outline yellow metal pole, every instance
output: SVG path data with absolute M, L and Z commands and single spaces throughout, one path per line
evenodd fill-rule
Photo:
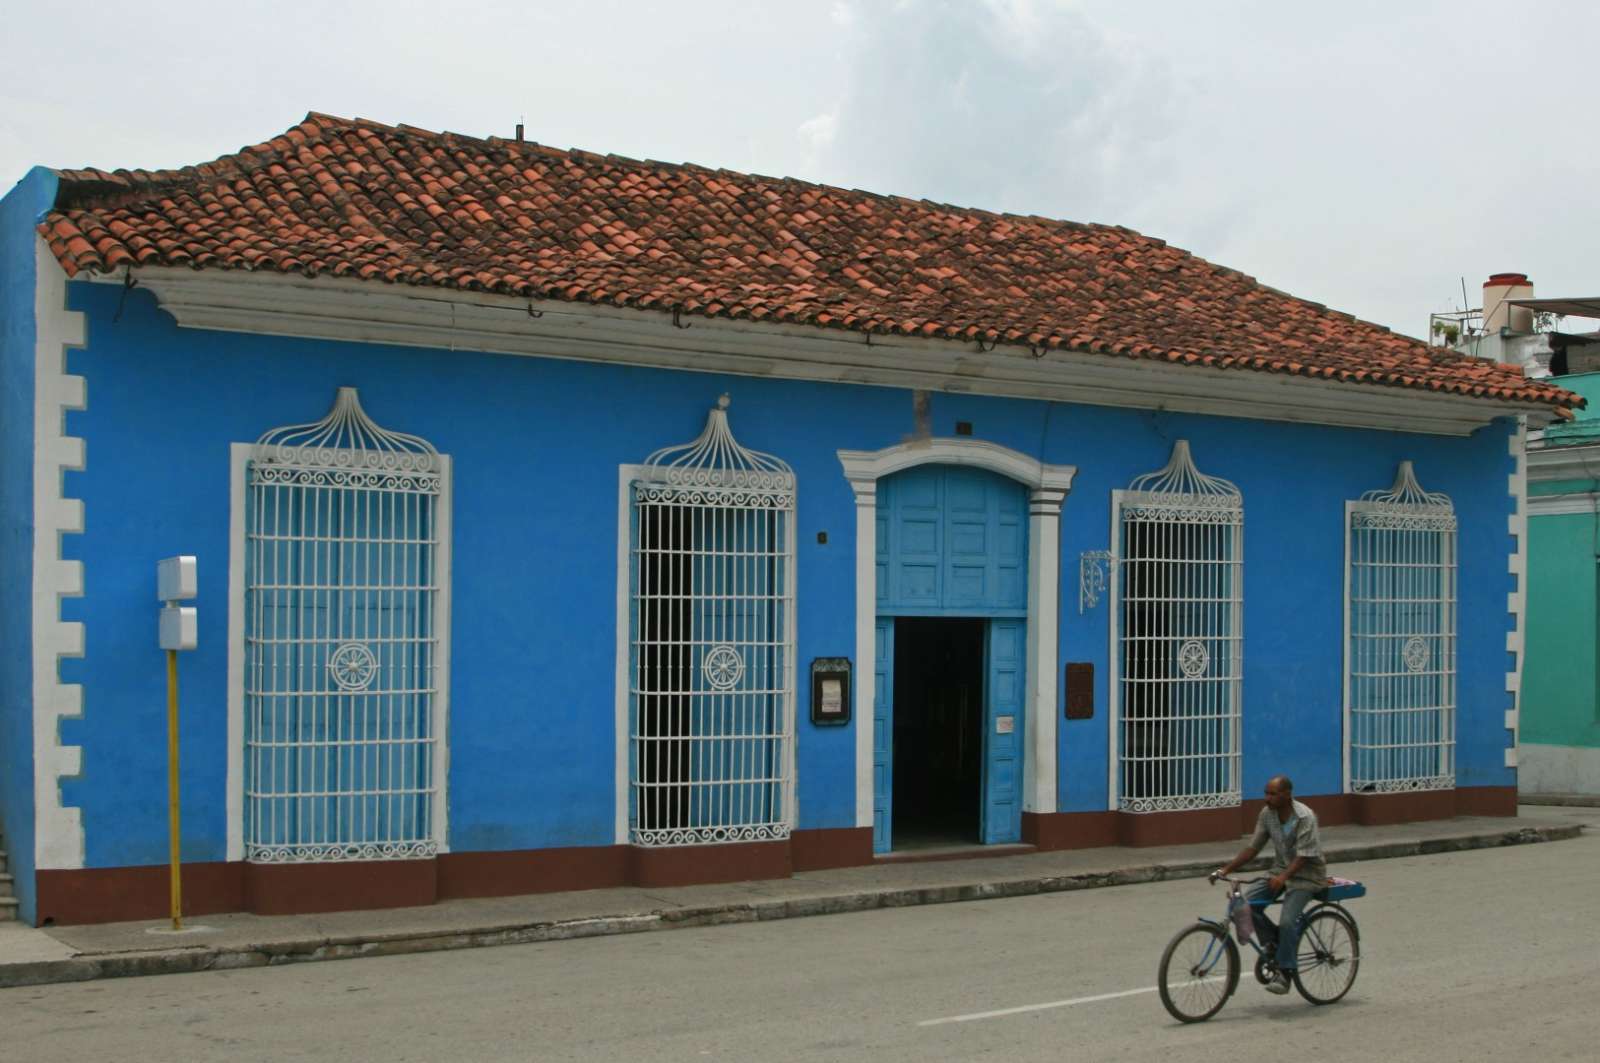
M 169 788 L 170 872 L 170 902 L 172 930 L 182 929 L 182 913 L 180 850 L 179 755 L 178 716 L 177 650 L 167 650 L 167 657 Z

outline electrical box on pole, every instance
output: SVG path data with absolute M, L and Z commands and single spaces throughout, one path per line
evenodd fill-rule
M 162 605 L 159 616 L 159 647 L 166 652 L 169 773 L 170 897 L 171 930 L 182 930 L 182 912 L 180 842 L 178 678 L 177 655 L 179 651 L 196 649 L 197 643 L 197 608 L 178 604 L 197 597 L 197 558 L 191 554 L 159 560 L 157 575 L 157 596 Z
M 177 603 L 197 597 L 197 560 L 192 554 L 161 560 L 158 564 L 158 600 L 163 603 L 159 619 L 159 644 L 161 649 L 168 651 L 194 650 L 197 646 L 197 609 Z

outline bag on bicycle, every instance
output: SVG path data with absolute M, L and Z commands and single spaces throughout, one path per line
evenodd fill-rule
M 1242 946 L 1248 944 L 1253 928 L 1253 922 L 1251 906 L 1238 887 L 1234 885 L 1230 899 L 1230 913 L 1238 943 Z

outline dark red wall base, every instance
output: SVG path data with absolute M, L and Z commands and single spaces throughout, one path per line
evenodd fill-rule
M 1406 792 L 1352 795 L 1353 821 L 1364 826 L 1381 826 L 1416 820 L 1433 820 L 1449 818 L 1455 814 L 1456 797 L 1454 791 L 1431 791 L 1422 793 Z
M 436 859 L 278 864 L 244 863 L 245 909 L 258 915 L 280 915 L 432 905 L 438 899 Z
M 629 881 L 633 886 L 658 888 L 700 884 L 789 877 L 793 871 L 788 840 L 696 846 L 652 848 L 628 846 Z
M 791 834 L 791 856 L 794 871 L 799 872 L 865 865 L 873 862 L 872 827 L 798 830 Z
M 1235 807 L 1174 812 L 1136 813 L 1116 812 L 1118 844 L 1129 847 L 1150 847 L 1236 839 L 1240 832 L 1240 809 Z
M 1351 795 L 1354 808 L 1353 822 L 1371 826 L 1452 818 L 1456 816 L 1515 816 L 1517 812 L 1517 790 L 1513 787 L 1479 787 L 1448 790 Z
M 1117 821 L 1115 812 L 1035 813 L 1023 812 L 1022 817 L 1022 837 L 1024 842 L 1035 846 L 1040 850 L 1063 850 L 1115 846 L 1117 842 Z
M 38 871 L 35 876 L 37 925 L 98 923 L 164 917 L 169 914 L 169 869 L 163 865 Z M 183 865 L 183 908 L 185 915 L 205 915 L 244 910 L 244 863 L 209 862 Z
M 508 896 L 614 887 L 627 884 L 627 847 L 614 845 L 532 850 L 469 852 L 441 854 L 438 859 L 438 894 L 440 899 Z
M 1460 788 L 1456 790 L 1456 814 L 1463 816 L 1513 817 L 1517 815 L 1517 787 L 1486 787 Z
M 625 846 L 572 847 L 542 850 L 448 853 L 434 859 L 344 863 L 339 862 L 294 864 L 194 863 L 183 865 L 184 913 L 191 916 L 240 911 L 273 915 L 421 906 L 448 899 L 518 895 L 627 886 L 661 887 L 789 877 L 794 871 L 869 864 L 872 860 L 870 828 L 796 831 L 791 840 L 653 849 Z M 39 923 L 64 925 L 163 918 L 169 911 L 169 876 L 164 865 L 45 871 L 36 874 Z
M 306 864 L 193 863 L 184 865 L 184 913 L 189 916 L 241 911 L 272 915 L 428 905 L 444 899 L 516 895 L 625 886 L 661 887 L 788 877 L 794 872 L 872 864 L 871 828 L 798 830 L 786 841 L 649 849 L 618 845 L 517 851 L 448 853 L 426 860 Z M 1122 845 L 1136 847 L 1232 840 L 1252 830 L 1263 802 L 1253 798 L 1238 808 L 1145 814 L 1109 812 L 1023 814 L 1023 840 L 1042 851 Z M 37 871 L 38 923 L 63 925 L 164 918 L 168 911 L 168 874 L 165 866 Z M 1515 787 L 1487 787 L 1378 795 L 1316 795 L 1298 798 L 1315 810 L 1322 825 L 1380 825 L 1460 816 L 1516 816 Z

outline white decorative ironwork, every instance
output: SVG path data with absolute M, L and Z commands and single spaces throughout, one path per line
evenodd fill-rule
M 1108 550 L 1085 551 L 1080 556 L 1080 598 L 1079 607 L 1080 615 L 1097 606 L 1101 595 L 1107 587 L 1107 569 L 1116 565 L 1117 559 L 1113 552 Z
M 650 469 L 650 479 L 639 481 L 642 489 L 683 504 L 792 509 L 795 490 L 795 475 L 788 465 L 774 456 L 742 447 L 733 437 L 725 419 L 730 397 L 723 395 L 709 414 L 705 429 L 692 443 L 663 448 L 651 454 L 644 464 Z
M 1410 516 L 1425 519 L 1418 527 L 1456 527 L 1453 505 L 1449 497 L 1442 493 L 1425 491 L 1416 478 L 1413 463 L 1404 459 L 1398 466 L 1394 483 L 1386 490 L 1367 491 L 1360 502 L 1380 508 L 1364 512 L 1367 517 L 1383 517 Z
M 1450 789 L 1455 788 L 1455 775 L 1422 776 L 1413 778 L 1385 779 L 1359 784 L 1360 792 L 1377 793 L 1412 792 L 1431 790 Z
M 338 845 L 252 846 L 249 859 L 254 863 L 288 863 L 416 859 L 427 858 L 437 854 L 437 845 L 431 840 L 406 843 L 357 843 Z
M 1164 469 L 1135 478 L 1128 490 L 1115 494 L 1118 661 L 1114 781 L 1117 808 L 1129 812 L 1157 812 L 1234 806 L 1240 802 L 1240 740 L 1242 645 L 1242 496 L 1234 483 L 1201 473 L 1193 463 L 1187 440 L 1178 440 Z
M 432 444 L 418 437 L 381 428 L 363 411 L 355 388 L 340 387 L 330 413 L 317 422 L 278 428 L 264 434 L 253 447 L 252 462 L 268 483 L 300 482 L 368 487 L 437 487 L 440 459 Z
M 252 448 L 247 480 L 245 683 L 246 857 L 256 863 L 419 858 L 436 853 L 435 810 L 442 781 L 434 777 L 437 636 L 434 630 L 443 462 L 429 442 L 380 428 L 363 412 L 354 388 L 340 388 L 331 412 L 319 422 L 268 431 Z
M 334 681 L 344 691 L 361 691 L 369 687 L 376 673 L 376 661 L 372 653 L 363 643 L 349 642 L 338 647 L 329 658 L 329 669 Z
M 630 837 L 635 845 L 654 847 L 782 840 L 789 837 L 790 831 L 786 824 L 760 824 L 741 826 L 722 826 L 676 829 L 634 829 Z
M 1223 807 L 1235 807 L 1240 804 L 1239 794 L 1221 793 L 1212 793 L 1149 798 L 1125 797 L 1119 802 L 1119 811 L 1137 813 L 1184 811 Z
M 1456 516 L 1449 496 L 1422 489 L 1410 461 L 1402 461 L 1390 489 L 1368 492 L 1347 507 L 1346 671 L 1347 761 L 1350 790 L 1357 792 L 1387 792 L 1451 788 L 1455 783 Z
M 1193 678 L 1203 675 L 1208 667 L 1210 659 L 1209 653 L 1203 644 L 1195 640 L 1189 640 L 1179 648 L 1178 661 L 1180 670 L 1186 677 Z
M 724 644 L 714 648 L 706 655 L 703 665 L 703 670 L 707 680 L 715 690 L 727 690 L 733 688 L 742 676 L 744 667 L 743 658 L 734 647 Z
M 793 805 L 792 742 L 794 707 L 793 519 L 796 477 L 782 460 L 741 447 L 729 431 L 723 395 L 696 441 L 654 452 L 632 486 L 630 765 L 630 840 L 640 846 L 668 846 L 782 839 L 790 833 Z
M 1181 439 L 1175 442 L 1169 461 L 1161 470 L 1136 477 L 1123 495 L 1123 505 L 1137 520 L 1142 514 L 1144 506 L 1152 507 L 1163 521 L 1180 520 L 1189 522 L 1237 524 L 1242 506 L 1240 490 L 1232 482 L 1199 472 L 1193 461 L 1188 441 Z

